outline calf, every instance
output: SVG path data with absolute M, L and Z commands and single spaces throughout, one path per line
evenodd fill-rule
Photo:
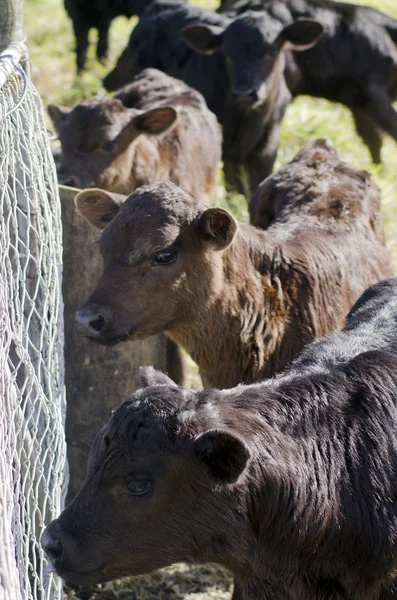
M 341 326 L 350 307 L 366 287 L 392 273 L 383 238 L 379 190 L 367 174 L 340 161 L 333 146 L 321 139 L 307 146 L 283 172 L 291 190 L 268 231 L 240 224 L 226 210 L 208 207 L 167 181 L 137 190 L 119 209 L 118 199 L 98 190 L 85 190 L 76 196 L 77 211 L 101 229 L 108 222 L 100 241 L 104 262 L 104 271 L 98 286 L 77 313 L 77 324 L 81 333 L 102 343 L 141 339 L 163 331 L 186 350 L 198 364 L 205 387 L 231 387 L 241 382 L 250 383 L 272 375 L 287 365 L 309 341 Z M 316 176 L 323 184 L 312 181 L 314 164 Z
M 267 65 L 268 82 L 266 96 L 236 102 L 237 93 L 230 88 L 227 62 L 222 53 L 200 55 L 188 47 L 185 40 L 194 45 L 193 41 L 195 28 L 192 24 L 198 21 L 205 21 L 210 30 L 226 28 L 231 17 L 183 3 L 178 0 L 154 0 L 150 5 L 131 34 L 129 44 L 120 57 L 115 68 L 104 80 L 105 89 L 114 90 L 129 81 L 134 74 L 144 67 L 155 67 L 181 79 L 201 92 L 204 96 L 210 109 L 215 113 L 223 128 L 223 157 L 227 182 L 249 196 L 266 175 L 271 173 L 278 147 L 280 124 L 291 97 L 284 78 L 284 54 L 282 50 L 288 44 L 297 49 L 306 48 L 316 42 L 322 32 L 322 26 L 314 21 L 305 19 L 284 28 L 276 18 L 268 26 L 271 42 L 277 37 L 278 51 Z M 255 18 L 257 13 L 252 12 L 250 17 L 238 17 L 238 19 Z M 247 41 L 251 46 L 255 41 Z M 180 40 L 181 31 L 184 40 Z
M 150 0 L 65 0 L 65 8 L 72 21 L 76 42 L 76 52 L 77 70 L 80 71 L 85 67 L 86 57 L 89 42 L 88 37 L 90 28 L 96 28 L 98 31 L 97 56 L 99 60 L 106 59 L 108 52 L 108 34 L 111 22 L 115 18 L 119 16 L 125 16 L 129 18 L 134 15 L 140 15 L 145 9 Z
M 183 38 L 198 51 L 206 53 L 220 52 L 227 56 L 230 66 L 233 93 L 254 104 L 267 97 L 271 88 L 272 66 L 282 46 L 279 35 L 281 28 L 288 31 L 289 23 L 298 22 L 301 17 L 314 19 L 324 27 L 325 33 L 316 45 L 301 52 L 286 52 L 286 77 L 289 88 L 293 95 L 306 94 L 342 103 L 352 111 L 358 133 L 369 148 L 373 161 L 378 164 L 381 160 L 382 130 L 397 140 L 397 114 L 390 104 L 397 99 L 397 20 L 372 8 L 322 0 L 271 0 L 266 3 L 248 0 L 235 5 L 236 16 L 230 16 L 227 23 L 222 26 L 205 23 L 192 25 L 182 32 Z
M 179 81 L 155 69 L 146 69 L 136 76 L 131 84 L 123 88 L 112 98 L 91 100 L 83 102 L 72 109 L 52 104 L 47 108 L 59 134 L 62 147 L 62 161 L 59 171 L 59 182 L 76 187 L 97 187 L 123 194 L 128 194 L 138 187 L 153 182 L 168 179 L 181 186 L 198 197 L 209 197 L 214 187 L 217 170 L 221 155 L 222 134 L 215 116 L 209 110 L 201 94 Z
M 239 580 L 242 600 L 396 600 L 397 589 L 397 279 L 382 282 L 367 291 L 352 310 L 343 331 L 309 346 L 284 374 L 272 380 L 226 391 L 208 390 L 199 392 L 176 386 L 169 378 L 151 368 L 142 369 L 140 389 L 123 403 L 99 433 L 90 452 L 87 478 L 78 496 L 45 531 L 41 542 L 56 572 L 64 578 L 83 585 L 151 571 L 178 561 L 196 563 L 215 561 L 229 568 Z

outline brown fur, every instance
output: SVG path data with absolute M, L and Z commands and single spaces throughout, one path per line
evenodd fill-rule
M 71 109 L 54 105 L 47 107 L 60 137 L 62 148 L 62 163 L 59 170 L 59 182 L 82 188 L 96 186 L 110 191 L 126 194 L 143 185 L 168 179 L 198 197 L 209 198 L 214 187 L 216 174 L 221 155 L 221 130 L 216 118 L 209 110 L 201 94 L 180 81 L 153 69 L 146 69 L 136 76 L 131 84 L 123 88 L 112 98 L 85 101 Z M 136 118 L 148 111 L 157 110 L 164 106 L 159 132 L 149 131 L 146 123 L 139 122 Z M 176 121 L 172 117 L 176 110 Z
M 267 232 L 245 225 L 238 226 L 232 215 L 221 209 L 210 209 L 169 183 L 158 184 L 139 190 L 129 197 L 102 234 L 101 247 L 104 258 L 104 272 L 100 282 L 86 303 L 80 307 L 77 318 L 82 333 L 104 343 L 143 338 L 162 331 L 188 351 L 199 366 L 205 386 L 231 387 L 240 382 L 249 383 L 273 375 L 288 364 L 308 342 L 342 326 L 345 315 L 365 288 L 392 273 L 381 225 L 380 191 L 367 174 L 340 162 L 332 145 L 321 140 L 305 147 L 296 160 L 268 180 L 268 187 L 280 180 L 287 182 L 272 210 L 274 219 Z M 98 218 L 95 191 L 86 190 L 76 197 L 77 208 L 91 221 Z M 320 178 L 326 171 L 335 191 L 330 195 L 321 192 Z M 158 266 L 157 259 L 165 250 L 176 258 L 171 264 Z M 319 184 L 312 183 L 308 193 L 301 193 L 317 176 Z M 306 165 L 310 153 L 313 158 L 311 168 Z M 313 159 L 321 155 L 321 162 Z

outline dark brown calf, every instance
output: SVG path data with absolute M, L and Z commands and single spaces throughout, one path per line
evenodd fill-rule
M 209 110 L 202 95 L 182 82 L 154 69 L 145 69 L 112 98 L 89 100 L 71 108 L 50 104 L 48 111 L 58 132 L 62 147 L 62 161 L 59 171 L 59 181 L 64 184 L 82 188 L 95 186 L 114 192 L 126 194 L 143 185 L 168 179 L 200 198 L 209 198 L 215 183 L 215 179 L 221 155 L 221 129 L 214 115 Z
M 225 391 L 209 390 L 199 392 L 175 386 L 166 376 L 149 368 L 142 371 L 141 389 L 125 401 L 99 433 L 90 453 L 87 478 L 78 496 L 46 530 L 41 541 L 58 575 L 83 585 L 151 571 L 179 561 L 195 563 L 214 561 L 230 568 L 239 582 L 243 600 L 396 600 L 397 589 L 397 279 L 379 283 L 364 294 L 350 314 L 344 331 L 310 345 L 286 373 L 270 381 Z
M 249 383 L 273 375 L 288 364 L 309 341 L 342 326 L 344 318 L 353 303 L 366 287 L 392 273 L 381 225 L 380 191 L 367 174 L 340 161 L 333 146 L 322 139 L 304 148 L 292 164 L 285 167 L 280 175 L 288 192 L 281 193 L 276 217 L 267 231 L 239 224 L 231 214 L 221 208 L 208 208 L 169 182 L 160 183 L 137 190 L 119 209 L 118 198 L 99 190 L 85 190 L 76 196 L 78 211 L 95 225 L 104 229 L 100 244 L 104 260 L 104 271 L 98 286 L 77 313 L 77 324 L 83 334 L 103 343 L 140 339 L 162 331 L 187 350 L 199 366 L 205 387 L 231 387 L 241 382 Z

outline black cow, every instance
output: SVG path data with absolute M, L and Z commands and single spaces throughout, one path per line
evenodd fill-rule
M 106 58 L 108 53 L 108 34 L 111 21 L 118 16 L 125 16 L 128 18 L 134 15 L 141 15 L 151 0 L 65 0 L 65 8 L 72 21 L 76 42 L 76 52 L 77 70 L 81 71 L 85 65 L 88 46 L 88 33 L 91 28 L 96 28 L 98 32 L 97 55 L 99 60 Z
M 323 25 L 325 33 L 316 46 L 300 52 L 287 53 L 286 78 L 289 89 L 293 95 L 306 94 L 342 103 L 351 109 L 355 122 L 357 131 L 369 148 L 373 162 L 379 163 L 381 159 L 382 130 L 397 140 L 397 114 L 390 105 L 397 97 L 397 20 L 373 8 L 322 0 L 272 0 L 268 1 L 244 0 L 234 5 L 233 10 L 235 14 L 229 13 L 227 24 L 213 26 L 205 22 L 188 27 L 182 34 L 192 47 L 203 53 L 221 52 L 229 59 L 233 93 L 244 97 L 246 102 L 256 102 L 267 95 L 271 68 L 280 46 L 278 32 L 288 24 L 303 18 L 315 19 Z
M 223 155 L 227 180 L 249 196 L 263 178 L 271 173 L 278 147 L 280 124 L 291 96 L 284 79 L 284 54 L 282 50 L 287 44 L 299 48 L 306 48 L 316 42 L 322 32 L 322 26 L 312 20 L 304 19 L 285 27 L 275 18 L 269 26 L 269 43 L 277 39 L 277 50 L 267 65 L 267 93 L 260 96 L 254 92 L 250 97 L 236 100 L 236 96 L 230 88 L 227 61 L 221 52 L 211 55 L 195 53 L 180 37 L 181 31 L 196 22 L 205 22 L 210 31 L 216 28 L 225 29 L 230 21 L 230 15 L 218 14 L 208 10 L 186 4 L 180 0 L 154 0 L 145 12 L 131 35 L 128 46 L 121 55 L 115 68 L 103 81 L 107 91 L 115 90 L 131 80 L 133 76 L 143 68 L 154 67 L 182 80 L 199 90 L 204 96 L 210 109 L 215 113 L 224 129 Z M 257 18 L 257 13 L 252 12 L 252 18 Z
M 197 562 L 215 561 L 231 569 L 239 582 L 241 600 L 396 600 L 397 592 L 397 279 L 391 279 L 369 288 L 352 308 L 343 331 L 310 345 L 282 376 L 261 383 L 227 390 L 195 391 L 178 387 L 166 376 L 147 367 L 142 373 L 142 388 L 125 401 L 99 433 L 90 452 L 86 481 L 77 497 L 46 530 L 41 541 L 58 575 L 83 585 L 146 572 L 180 561 Z

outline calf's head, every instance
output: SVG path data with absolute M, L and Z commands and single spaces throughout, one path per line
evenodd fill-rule
M 113 343 L 125 340 L 143 339 L 148 336 L 180 327 L 188 326 L 196 314 L 198 306 L 204 307 L 216 301 L 222 293 L 223 270 L 222 263 L 222 253 L 233 242 L 238 226 L 234 217 L 225 210 L 218 208 L 207 208 L 187 193 L 170 182 L 161 182 L 137 189 L 122 205 L 119 196 L 97 189 L 89 189 L 79 193 L 75 201 L 78 212 L 96 227 L 104 230 L 99 243 L 104 262 L 103 275 L 97 287 L 77 312 L 77 325 L 81 333 L 102 343 Z
M 60 138 L 62 149 L 62 161 L 58 174 L 60 183 L 81 188 L 95 186 L 121 193 L 129 193 L 133 187 L 132 172 L 136 143 L 141 134 L 160 135 L 169 129 L 178 117 L 173 107 L 159 107 L 145 112 L 126 108 L 118 98 L 83 102 L 72 109 L 58 105 L 49 105 L 48 110 Z
M 224 53 L 227 61 L 231 83 L 232 92 L 239 100 L 249 104 L 254 104 L 266 100 L 271 92 L 274 80 L 282 76 L 284 65 L 282 58 L 282 50 L 287 46 L 295 50 L 307 49 L 315 44 L 323 33 L 323 28 L 321 24 L 313 20 L 307 19 L 301 19 L 283 28 L 281 23 L 262 12 L 248 11 L 230 21 L 228 25 L 224 27 L 198 23 L 184 28 L 181 33 L 181 37 L 196 51 L 207 54 L 219 51 Z
M 149 10 L 141 18 L 132 32 L 128 44 L 119 57 L 114 68 L 103 80 L 103 85 L 107 91 L 115 91 L 130 82 L 134 76 L 147 67 L 155 68 L 166 71 L 165 67 L 172 53 L 173 41 L 172 30 L 175 25 L 175 20 L 169 21 L 167 10 L 163 11 L 162 3 L 153 1 Z M 176 1 L 171 4 L 172 10 L 179 5 Z
M 201 562 L 208 560 L 227 562 L 227 555 L 235 550 L 233 539 L 244 527 L 242 514 L 236 522 L 239 489 L 244 480 L 251 451 L 233 425 L 225 426 L 209 396 L 217 392 L 197 392 L 179 388 L 166 376 L 149 368 L 141 369 L 141 389 L 124 402 L 97 436 L 90 452 L 86 479 L 79 494 L 60 516 L 48 526 L 42 537 L 42 544 L 54 568 L 61 577 L 81 585 L 87 585 L 120 577 L 152 571 L 178 561 Z

